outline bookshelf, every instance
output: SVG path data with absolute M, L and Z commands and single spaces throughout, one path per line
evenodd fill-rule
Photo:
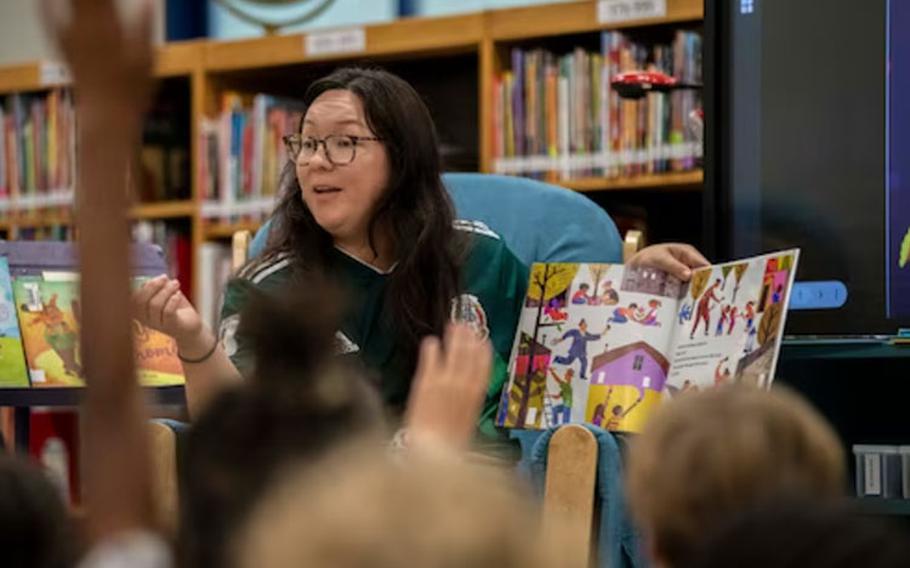
M 704 16 L 702 0 L 666 0 L 666 13 L 660 17 L 609 23 L 599 21 L 597 0 L 581 0 L 574 2 L 487 11 L 447 17 L 403 19 L 389 23 L 231 41 L 198 40 L 168 44 L 157 48 L 154 71 L 165 97 L 176 97 L 189 118 L 187 141 L 189 161 L 188 195 L 143 201 L 131 208 L 130 217 L 140 221 L 163 222 L 188 235 L 195 274 L 200 249 L 209 242 L 222 242 L 239 229 L 257 230 L 259 224 L 255 216 L 209 217 L 199 179 L 202 125 L 204 117 L 214 118 L 220 110 L 222 94 L 230 90 L 298 97 L 308 82 L 340 64 L 363 63 L 382 65 L 413 83 L 427 101 L 445 144 L 468 151 L 448 161 L 454 168 L 494 172 L 492 129 L 494 80 L 507 67 L 511 48 L 594 46 L 603 30 L 698 29 Z M 703 176 L 700 169 L 613 177 L 574 177 L 562 181 L 549 175 L 542 178 L 572 190 L 586 193 L 610 211 L 613 204 L 641 193 L 652 204 L 656 195 L 673 194 L 700 204 Z M 65 70 L 55 63 L 36 62 L 0 68 L 0 97 L 20 93 L 40 93 L 69 85 Z M 65 206 L 0 211 L 0 231 L 71 224 L 73 216 Z M 333 49 L 312 50 L 310 46 L 342 42 Z M 198 297 L 200 279 L 194 275 L 194 297 Z
M 699 191 L 703 182 L 703 173 L 700 169 L 695 171 L 654 174 L 645 174 L 628 177 L 568 179 L 556 182 L 560 185 L 578 192 L 620 191 L 659 189 L 667 191 Z
M 540 5 L 513 9 L 489 11 L 487 30 L 490 37 L 497 42 L 516 40 L 536 39 L 600 31 L 607 29 L 620 29 L 644 26 L 663 26 L 703 20 L 703 0 L 667 0 L 666 5 L 666 13 L 663 17 L 623 21 L 610 24 L 604 24 L 599 22 L 597 2 L 590 1 Z

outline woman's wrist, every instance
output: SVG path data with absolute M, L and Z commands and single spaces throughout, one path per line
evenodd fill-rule
M 207 326 L 203 325 L 199 332 L 177 340 L 178 356 L 183 362 L 201 362 L 209 358 L 217 346 L 218 340 L 214 333 Z

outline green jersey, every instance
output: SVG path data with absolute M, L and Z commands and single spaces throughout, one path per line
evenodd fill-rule
M 514 255 L 500 238 L 482 223 L 457 221 L 455 229 L 469 233 L 468 253 L 461 269 L 462 291 L 459 301 L 452 300 L 451 319 L 469 323 L 481 334 L 489 337 L 495 352 L 493 370 L 479 428 L 483 438 L 500 441 L 503 435 L 493 426 L 500 395 L 507 378 L 507 365 L 528 281 L 528 270 Z M 383 400 L 395 413 L 404 409 L 410 389 L 412 366 L 402 355 L 394 322 L 382 315 L 389 272 L 384 272 L 335 248 L 332 254 L 333 268 L 348 300 L 348 308 L 336 337 L 340 352 L 358 357 L 366 368 L 377 374 Z M 291 258 L 279 256 L 266 261 L 248 264 L 225 288 L 219 333 L 223 347 L 242 375 L 249 375 L 253 370 L 253 354 L 248 341 L 238 333 L 239 315 L 245 302 L 249 283 L 266 292 L 280 290 L 291 283 L 292 269 Z

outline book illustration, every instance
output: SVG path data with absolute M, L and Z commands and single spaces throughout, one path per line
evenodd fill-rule
M 6 257 L 0 256 L 0 387 L 29 387 L 29 381 L 22 339 L 20 332 L 8 261 Z
M 692 388 L 702 388 L 733 382 L 743 382 L 762 387 L 770 386 L 785 322 L 786 304 L 796 268 L 797 251 L 788 251 L 738 262 L 706 268 L 695 272 L 690 283 L 689 294 L 682 300 L 696 306 L 692 313 L 702 312 L 701 318 L 709 326 L 708 330 L 680 320 L 671 359 L 674 363 L 667 381 L 666 390 L 670 395 Z
M 177 356 L 177 346 L 173 338 L 158 331 L 144 326 L 136 320 L 133 320 L 133 332 L 135 345 L 136 369 L 140 383 L 144 386 L 167 386 L 182 385 L 185 381 L 182 366 Z
M 14 295 L 21 325 L 23 341 L 31 384 L 36 387 L 53 386 L 84 386 L 79 352 L 78 322 L 79 304 L 72 282 L 45 282 L 39 278 L 22 277 L 14 281 Z
M 645 341 L 640 341 L 606 351 L 594 358 L 592 379 L 584 421 L 609 430 L 639 430 L 652 407 L 660 402 L 661 394 L 669 368 L 669 363 L 664 355 Z
M 599 264 L 550 263 L 533 265 L 509 368 L 510 379 L 502 398 L 498 424 L 513 428 L 546 428 L 569 422 L 588 422 L 609 430 L 638 431 L 663 397 L 738 381 L 764 387 L 770 385 L 785 321 L 786 304 L 796 265 L 798 251 L 792 250 L 714 266 L 696 271 L 688 284 L 654 268 Z
M 898 264 L 900 268 L 905 268 L 910 262 L 910 228 L 908 228 L 906 233 L 903 238 L 900 249 Z

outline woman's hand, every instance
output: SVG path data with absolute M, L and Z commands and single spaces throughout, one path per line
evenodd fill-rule
M 180 290 L 180 282 L 162 275 L 144 283 L 133 295 L 134 316 L 144 325 L 173 337 L 182 352 L 190 353 L 195 351 L 194 347 L 211 341 L 201 341 L 207 333 L 200 315 Z
M 637 252 L 627 263 L 633 267 L 646 266 L 663 270 L 684 281 L 689 281 L 693 269 L 705 267 L 710 265 L 707 259 L 693 246 L 680 243 L 669 243 L 649 246 Z
M 460 451 L 466 449 L 473 434 L 487 388 L 492 364 L 492 349 L 489 341 L 480 339 L 474 331 L 466 325 L 455 324 L 448 327 L 442 345 L 437 337 L 428 337 L 422 343 L 406 417 L 410 446 L 415 447 L 441 445 Z

